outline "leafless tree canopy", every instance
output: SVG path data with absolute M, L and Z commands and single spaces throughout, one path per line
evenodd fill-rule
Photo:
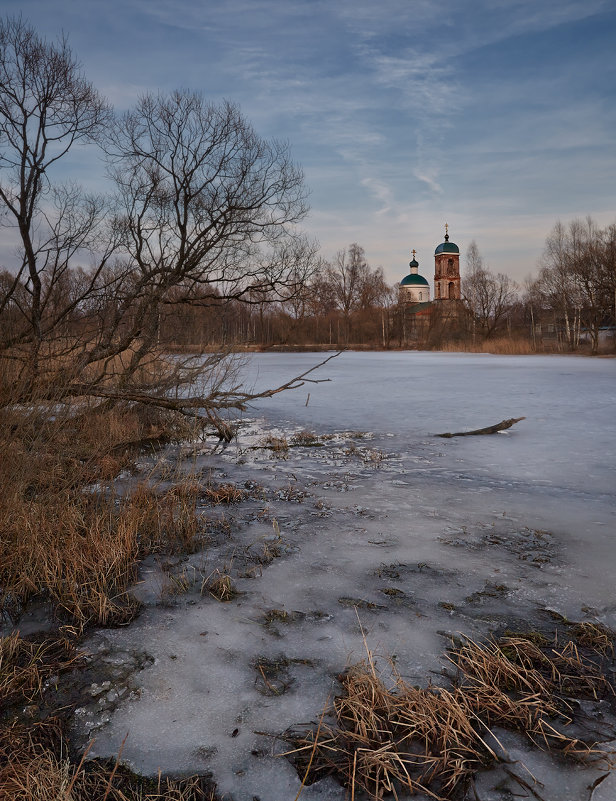
M 337 253 L 334 262 L 327 271 L 327 280 L 330 285 L 330 291 L 337 306 L 346 317 L 355 309 L 363 309 L 379 305 L 387 290 L 382 269 L 372 270 L 367 263 L 364 248 L 353 242 L 348 248 Z
M 227 397 L 222 388 L 230 373 L 215 368 L 219 355 L 207 363 L 164 359 L 158 347 L 161 315 L 164 309 L 233 301 L 260 303 L 293 299 L 318 266 L 315 247 L 296 228 L 307 211 L 302 171 L 291 160 L 287 144 L 261 139 L 232 103 L 210 104 L 199 95 L 187 92 L 143 96 L 134 109 L 118 119 L 83 76 L 65 40 L 50 45 L 20 18 L 0 21 L 0 220 L 19 233 L 19 268 L 0 274 L 0 352 L 4 379 L 2 391 L 11 401 L 47 397 L 80 397 L 148 402 L 169 408 L 222 408 L 239 399 L 238 387 Z M 95 142 L 104 148 L 111 188 L 105 197 L 87 197 L 77 186 L 54 182 L 60 161 L 75 144 Z M 169 390 L 182 384 L 193 386 L 193 397 L 170 402 Z M 195 392 L 198 373 L 209 389 Z
M 466 258 L 466 265 L 467 271 L 464 276 L 463 285 L 464 301 L 470 315 L 469 319 L 474 332 L 477 328 L 483 338 L 487 339 L 494 335 L 498 330 L 513 307 L 517 299 L 517 285 L 507 276 L 501 273 L 495 274 L 485 266 L 477 245 L 474 239 L 468 247 Z
M 51 44 L 41 40 L 29 25 L 18 18 L 0 21 L 0 180 L 1 222 L 17 230 L 21 243 L 19 269 L 13 278 L 4 281 L 5 291 L 0 300 L 0 314 L 12 303 L 22 316 L 21 327 L 10 332 L 8 345 L 29 343 L 31 371 L 36 372 L 41 344 L 47 333 L 70 312 L 71 301 L 66 309 L 52 309 L 58 286 L 66 282 L 70 261 L 78 250 L 91 244 L 101 210 L 101 201 L 91 198 L 83 198 L 75 187 L 53 187 L 48 172 L 76 143 L 95 140 L 109 121 L 110 113 L 106 104 L 83 76 L 68 47 L 66 40 Z
M 162 294 L 170 286 L 183 285 L 188 292 L 206 295 L 215 287 L 222 297 L 241 297 L 255 290 L 273 289 L 287 283 L 293 226 L 306 214 L 303 174 L 290 160 L 287 144 L 260 139 L 234 104 L 211 105 L 198 95 L 175 91 L 170 97 L 147 95 L 118 122 L 108 147 L 112 177 L 118 189 L 117 226 L 123 251 L 144 283 L 157 285 Z M 264 246 L 274 251 L 270 259 L 259 249 Z
M 355 242 L 347 248 L 339 251 L 331 264 L 327 266 L 321 275 L 318 284 L 318 294 L 322 299 L 322 306 L 339 310 L 343 317 L 347 341 L 349 341 L 351 313 L 362 312 L 381 306 L 390 291 L 385 281 L 382 268 L 372 269 L 367 262 L 364 248 Z
M 616 321 L 616 224 L 600 229 L 590 216 L 584 220 L 574 219 L 567 227 L 559 221 L 547 237 L 538 280 L 532 284 L 530 295 L 536 306 L 550 311 L 563 327 L 568 346 L 573 349 L 578 345 L 582 327 L 590 338 L 592 352 L 597 353 L 599 344 L 599 331 L 601 326 Z

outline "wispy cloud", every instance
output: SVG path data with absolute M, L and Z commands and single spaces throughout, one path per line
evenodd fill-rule
M 443 191 L 442 187 L 436 180 L 432 175 L 423 172 L 419 169 L 415 169 L 413 172 L 414 176 L 420 181 L 426 184 L 433 192 L 441 194 Z
M 392 280 L 405 273 L 410 247 L 417 247 L 425 274 L 446 219 L 462 250 L 475 237 L 493 267 L 519 275 L 533 268 L 554 219 L 591 213 L 601 220 L 616 219 L 613 177 L 616 167 L 613 132 L 616 128 L 616 64 L 613 53 L 616 36 L 616 9 L 612 0 L 475 0 L 471 2 L 422 0 L 226 0 L 225 4 L 195 0 L 121 0 L 77 4 L 72 0 L 3 0 L 4 13 L 24 13 L 50 39 L 65 31 L 88 74 L 120 110 L 129 107 L 142 92 L 184 87 L 200 90 L 215 100 L 225 97 L 237 102 L 260 134 L 289 140 L 311 186 L 313 211 L 306 225 L 331 253 L 352 241 L 360 241 L 372 262 L 383 265 Z M 80 156 L 71 162 L 71 176 L 97 171 Z
M 371 177 L 366 177 L 361 180 L 361 185 L 367 188 L 382 205 L 375 213 L 379 216 L 386 214 L 390 212 L 393 204 L 393 195 L 390 187 L 377 178 Z

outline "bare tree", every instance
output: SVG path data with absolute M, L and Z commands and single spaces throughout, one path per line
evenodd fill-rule
M 266 264 L 260 257 L 259 246 L 285 243 L 294 233 L 292 226 L 307 213 L 302 171 L 292 163 L 287 144 L 260 139 L 235 105 L 226 102 L 219 105 L 208 103 L 198 94 L 175 92 L 168 96 L 144 96 L 133 111 L 125 114 L 116 128 L 110 150 L 111 174 L 119 190 L 118 223 L 122 231 L 123 247 L 139 274 L 164 289 L 167 284 L 184 282 L 188 287 L 217 287 L 223 297 L 241 297 L 254 289 L 275 288 L 288 281 L 288 261 L 283 257 Z
M 540 262 L 540 271 L 537 285 L 539 293 L 544 300 L 545 305 L 551 309 L 558 320 L 563 325 L 566 344 L 571 350 L 577 346 L 577 323 L 575 309 L 580 307 L 580 302 L 574 280 L 569 268 L 569 258 L 566 229 L 562 223 L 558 222 L 547 237 L 543 253 Z
M 296 267 L 290 271 L 288 284 L 285 288 L 281 303 L 282 308 L 295 320 L 302 321 L 312 308 L 315 301 L 317 279 L 323 272 L 325 261 L 319 256 L 317 246 L 313 243 L 312 248 L 306 251 L 303 257 L 296 260 Z
M 20 262 L 15 274 L 5 273 L 0 282 L 1 354 L 4 365 L 13 365 L 9 375 L 28 378 L 11 386 L 11 397 L 90 397 L 109 404 L 121 399 L 185 411 L 202 407 L 213 416 L 217 409 L 239 404 L 245 395 L 217 356 L 206 361 L 160 360 L 160 324 L 165 311 L 189 304 L 207 306 L 238 300 L 244 303 L 289 299 L 316 268 L 315 249 L 295 228 L 306 212 L 303 175 L 291 160 L 287 144 L 261 139 L 233 104 L 207 104 L 201 96 L 186 92 L 143 97 L 134 109 L 112 125 L 111 111 L 81 75 L 65 40 L 50 46 L 21 20 L 8 20 L 0 25 L 0 202 L 21 237 Z M 101 138 L 102 129 L 111 127 L 104 144 L 116 193 L 113 199 L 86 197 L 76 186 L 52 185 L 50 170 L 74 144 Z M 191 391 L 172 400 L 171 391 L 184 383 Z M 199 390 L 194 380 L 200 374 L 203 385 Z M 87 258 L 91 267 L 79 267 Z
M 51 295 L 68 268 L 71 258 L 79 249 L 90 245 L 102 211 L 101 201 L 87 198 L 83 204 L 76 188 L 61 189 L 52 187 L 49 171 L 75 144 L 95 140 L 110 119 L 110 112 L 106 104 L 82 74 L 64 38 L 53 44 L 42 40 L 31 27 L 18 17 L 0 21 L 0 201 L 4 207 L 3 224 L 16 227 L 21 242 L 20 263 L 13 280 L 0 301 L 0 312 L 19 295 L 28 295 L 18 303 L 25 328 L 11 331 L 9 345 L 27 344 L 29 349 L 29 369 L 31 376 L 37 373 L 40 347 L 45 335 L 58 323 L 58 311 L 46 320 Z
M 602 258 L 601 281 L 602 293 L 605 300 L 606 309 L 610 309 L 609 319 L 611 319 L 612 324 L 616 325 L 616 222 L 605 228 L 601 234 Z
M 362 291 L 363 284 L 369 272 L 369 267 L 366 261 L 364 249 L 356 243 L 352 243 L 348 249 L 340 250 L 336 255 L 335 259 L 328 272 L 328 279 L 331 285 L 334 298 L 348 325 L 349 316 L 352 310 L 358 306 Z
M 90 357 L 100 363 L 129 350 L 131 356 L 124 361 L 118 395 L 126 394 L 127 386 L 137 381 L 136 393 L 146 400 L 144 387 L 139 383 L 143 362 L 157 342 L 161 308 L 172 303 L 201 305 L 233 299 L 248 303 L 283 297 L 290 287 L 296 285 L 309 266 L 313 249 L 293 228 L 306 212 L 302 172 L 290 161 L 287 145 L 261 140 L 235 106 L 208 104 L 200 95 L 176 91 L 169 96 L 146 96 L 119 121 L 108 146 L 111 174 L 118 190 L 115 226 L 129 280 L 120 281 L 115 315 Z M 193 382 L 193 365 L 176 363 L 174 382 Z M 112 397 L 104 372 L 97 375 L 97 394 Z M 211 405 L 213 400 L 210 395 L 202 401 Z M 160 391 L 151 401 L 159 402 Z
M 382 267 L 379 267 L 374 270 L 369 270 L 361 284 L 358 301 L 359 308 L 365 310 L 371 309 L 381 305 L 387 301 L 391 289 L 387 285 Z
M 476 338 L 476 333 L 477 321 L 476 310 L 480 308 L 481 304 L 479 296 L 479 289 L 482 283 L 482 279 L 484 272 L 483 260 L 480 254 L 476 241 L 472 240 L 468 247 L 466 255 L 466 265 L 467 273 L 465 277 L 463 285 L 465 302 L 468 308 L 472 313 L 469 318 L 471 327 L 473 343 Z
M 379 305 L 387 295 L 388 291 L 382 268 L 372 270 L 366 260 L 364 249 L 356 243 L 352 243 L 348 248 L 338 252 L 333 263 L 326 272 L 325 278 L 328 285 L 325 295 L 333 299 L 343 316 L 345 328 L 345 335 L 347 342 L 350 335 L 351 314 L 355 311 L 372 309 Z
M 484 263 L 477 244 L 475 240 L 472 240 L 467 249 L 466 258 L 466 266 L 468 274 L 471 275 L 476 272 L 480 271 L 484 269 Z
M 571 245 L 571 268 L 581 302 L 579 311 L 580 319 L 590 339 L 592 352 L 596 354 L 599 348 L 599 333 L 602 325 L 609 321 L 614 300 L 614 290 L 616 283 L 614 256 L 614 231 L 609 228 L 604 231 L 600 230 L 590 215 L 584 221 L 574 220 L 569 225 L 569 237 Z
M 335 288 L 330 279 L 331 275 L 332 266 L 328 261 L 323 261 L 321 268 L 313 278 L 310 285 L 312 290 L 310 294 L 310 312 L 316 317 L 329 315 L 335 312 L 338 307 L 335 292 Z
M 616 316 L 616 225 L 601 231 L 591 217 L 584 220 L 575 219 L 566 226 L 558 221 L 546 240 L 537 287 L 545 306 L 551 310 L 558 324 L 562 326 L 566 343 L 571 350 L 577 347 L 582 328 L 590 338 L 592 352 L 597 353 L 599 345 L 599 333 L 601 326 Z
M 507 276 L 500 273 L 494 274 L 489 268 L 485 267 L 476 242 L 472 241 L 468 248 L 466 258 L 469 271 L 465 276 L 463 284 L 464 292 L 464 300 L 469 312 L 474 335 L 477 326 L 484 339 L 490 338 L 500 327 L 513 307 L 517 299 L 517 285 Z

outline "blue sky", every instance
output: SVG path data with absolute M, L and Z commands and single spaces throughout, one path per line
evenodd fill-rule
M 616 221 L 616 3 L 612 0 L 504 0 L 428 2 L 424 0 L 31 0 L 1 0 L 1 13 L 21 13 L 44 35 L 53 39 L 63 30 L 89 77 L 119 110 L 128 108 L 142 92 L 180 88 L 199 90 L 209 98 L 235 100 L 261 135 L 288 140 L 310 188 L 311 213 L 304 227 L 319 240 L 326 258 L 355 240 L 364 246 L 371 266 L 382 266 L 391 282 L 406 274 L 410 248 L 416 248 L 421 272 L 431 279 L 434 247 L 442 240 L 444 222 L 463 253 L 474 238 L 488 265 L 519 280 L 536 271 L 544 240 L 555 222 L 589 214 L 603 225 Z M 86 153 L 73 160 L 86 181 L 96 182 L 98 168 Z

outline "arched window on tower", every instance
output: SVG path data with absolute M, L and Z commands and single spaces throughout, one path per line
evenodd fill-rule
M 448 296 L 451 300 L 455 299 L 455 290 L 454 283 L 450 282 L 448 286 Z
M 437 283 L 436 286 L 437 298 L 440 298 L 441 296 L 441 288 L 440 283 Z

